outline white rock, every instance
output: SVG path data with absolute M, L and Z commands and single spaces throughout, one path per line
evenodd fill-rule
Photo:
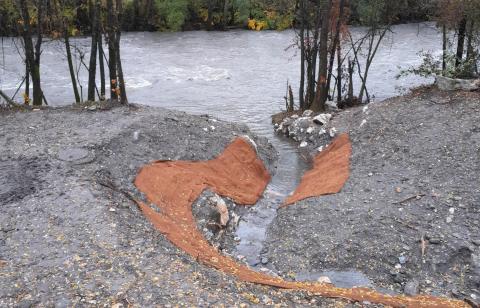
M 311 117 L 313 115 L 313 111 L 311 110 L 305 110 L 302 115 L 302 117 Z
M 206 132 L 208 132 L 208 128 L 204 128 L 202 129 Z
M 136 130 L 133 134 L 133 139 L 134 141 L 138 141 L 139 137 L 139 132 L 137 131 Z
M 298 147 L 303 148 L 304 148 L 308 146 L 308 142 L 304 141 L 300 144 L 300 146 Z
M 318 152 L 322 152 L 324 147 L 322 146 L 318 147 L 317 150 Z
M 222 198 L 217 195 L 214 196 L 210 198 L 210 200 L 215 206 L 216 209 L 220 215 L 220 219 L 219 224 L 222 226 L 226 226 L 229 220 L 229 214 L 228 209 L 225 202 Z
M 370 107 L 366 106 L 363 108 L 363 112 L 366 113 L 367 113 L 369 108 Z
M 308 133 L 306 134 L 312 134 L 314 132 L 314 128 L 313 127 L 309 127 L 306 132 Z
M 318 278 L 317 281 L 317 282 L 322 283 L 328 284 L 332 284 L 332 283 L 329 277 L 325 276 L 322 276 Z
M 298 119 L 299 117 L 299 116 L 295 114 L 296 115 L 293 115 L 289 118 L 294 119 Z
M 214 131 L 216 129 L 215 126 L 210 126 L 211 131 Z
M 323 128 L 319 131 L 319 135 L 323 135 L 327 133 L 325 129 Z
M 332 115 L 327 113 L 322 114 L 318 115 L 317 116 L 313 118 L 314 123 L 321 125 L 327 126 L 326 125 L 328 124 L 332 117 Z
M 363 127 L 367 122 L 367 120 L 365 119 L 363 119 L 360 125 L 360 127 Z
M 447 223 L 451 223 L 453 220 L 453 216 L 447 216 L 446 221 Z
M 452 214 L 453 215 L 455 211 L 455 207 L 454 209 L 453 207 L 449 209 L 450 214 Z
M 336 128 L 332 127 L 334 128 L 332 128 L 329 130 L 329 134 L 331 138 L 335 137 L 335 136 L 337 132 Z

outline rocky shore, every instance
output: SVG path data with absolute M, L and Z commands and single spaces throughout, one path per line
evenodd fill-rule
M 202 160 L 214 158 L 238 135 L 249 135 L 258 146 L 258 151 L 266 166 L 272 171 L 276 158 L 276 152 L 266 139 L 253 136 L 245 126 L 223 122 L 207 116 L 195 116 L 163 109 L 140 106 L 121 107 L 97 106 L 72 107 L 26 111 L 5 111 L 0 116 L 0 307 L 56 306 L 60 307 L 83 306 L 115 307 L 188 306 L 206 307 L 216 305 L 247 307 L 253 305 L 280 304 L 286 306 L 302 306 L 314 303 L 333 305 L 339 302 L 299 292 L 286 292 L 271 288 L 238 282 L 233 278 L 201 265 L 177 249 L 149 224 L 130 197 L 140 197 L 132 183 L 140 167 L 154 160 Z
M 370 286 L 390 293 L 411 295 L 420 293 L 464 299 L 473 304 L 480 302 L 480 92 L 442 92 L 434 88 L 423 88 L 405 96 L 336 113 L 328 123 L 319 124 L 308 114 L 294 118 L 289 117 L 276 126 L 276 130 L 298 140 L 300 146 L 310 149 L 312 155 L 329 140 L 328 128 L 349 133 L 353 146 L 350 178 L 340 194 L 300 201 L 296 205 L 281 209 L 268 231 L 267 244 L 270 267 L 284 276 L 299 280 L 321 278 L 339 282 L 345 286 L 352 284 Z

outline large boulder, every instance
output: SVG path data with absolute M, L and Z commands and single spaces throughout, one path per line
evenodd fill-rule
M 450 78 L 442 76 L 436 76 L 436 84 L 439 89 L 445 91 L 457 91 L 455 90 L 471 91 L 480 90 L 480 79 L 458 79 Z

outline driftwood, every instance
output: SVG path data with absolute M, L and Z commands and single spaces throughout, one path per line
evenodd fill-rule
M 6 101 L 8 105 L 15 106 L 17 105 L 14 101 L 7 96 L 1 89 L 0 92 L 0 96 Z

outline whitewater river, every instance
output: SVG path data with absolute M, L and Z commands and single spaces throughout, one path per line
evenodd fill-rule
M 301 175 L 307 166 L 296 153 L 296 145 L 273 134 L 270 116 L 283 108 L 287 80 L 293 85 L 295 93 L 299 78 L 299 57 L 294 48 L 288 48 L 294 41 L 294 31 L 274 32 L 255 32 L 238 30 L 226 32 L 142 33 L 125 33 L 122 38 L 122 54 L 128 94 L 130 102 L 177 109 L 193 113 L 210 114 L 224 120 L 247 123 L 256 134 L 268 137 L 280 153 L 279 168 L 263 199 L 240 225 L 238 235 L 241 239 L 237 253 L 244 255 L 252 266 L 260 261 L 259 256 L 266 228 L 275 215 L 275 199 L 279 203 L 298 183 Z M 441 36 L 432 23 L 397 25 L 381 46 L 370 72 L 368 86 L 376 101 L 400 94 L 407 89 L 430 81 L 413 76 L 399 80 L 394 79 L 401 69 L 420 63 L 417 52 L 430 50 L 437 54 L 441 51 Z M 42 84 L 47 99 L 52 106 L 73 103 L 73 98 L 64 51 L 60 43 L 45 43 L 42 58 Z M 24 67 L 11 38 L 3 38 L 0 77 L 0 88 L 12 95 L 23 78 Z M 74 44 L 87 53 L 85 60 L 88 64 L 88 39 L 75 39 Z M 84 96 L 86 94 L 86 73 L 84 69 L 81 73 Z M 363 32 L 363 28 L 356 28 L 352 30 L 355 37 Z

